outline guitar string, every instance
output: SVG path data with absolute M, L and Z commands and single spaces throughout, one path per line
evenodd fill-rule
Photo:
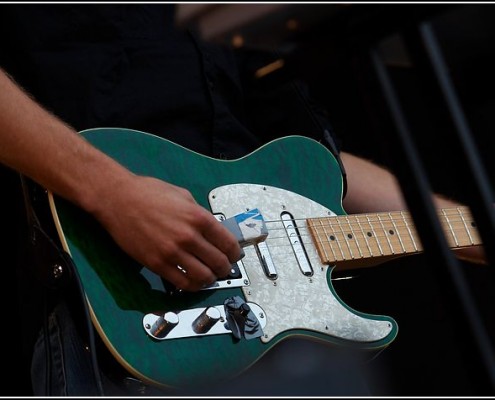
M 376 222 L 380 222 L 380 217 L 387 217 L 381 220 L 399 222 L 401 221 L 414 222 L 412 216 L 406 216 L 394 215 L 390 216 L 389 213 L 380 213 L 378 214 L 365 214 L 345 215 L 327 216 L 319 217 L 299 218 L 295 218 L 291 220 L 295 222 L 310 220 L 322 219 L 331 222 L 324 226 L 339 225 L 339 222 L 333 223 L 335 221 L 340 220 L 346 217 L 354 217 L 356 221 L 349 221 L 348 224 L 360 224 L 359 218 L 367 218 L 367 221 Z M 474 223 L 474 220 L 460 216 L 456 214 L 451 214 L 451 218 L 447 218 L 449 215 L 439 215 L 439 219 L 443 222 L 447 221 L 447 219 L 451 222 L 463 223 Z M 285 220 L 265 220 L 265 223 L 279 223 Z M 376 215 L 376 219 L 369 219 L 370 217 L 372 218 Z
M 383 231 L 391 229 L 395 232 L 404 228 L 408 230 L 415 227 L 407 222 L 413 222 L 412 218 L 403 218 L 397 219 L 393 218 L 386 221 L 380 221 L 383 222 L 392 222 L 392 225 L 387 227 L 385 226 L 375 227 L 371 226 L 370 222 L 379 222 L 370 220 L 369 222 L 352 221 L 345 224 L 349 226 L 349 233 L 352 233 L 353 228 L 363 229 L 368 232 Z M 476 226 L 467 226 L 464 220 L 459 219 L 457 220 L 450 220 L 450 225 L 445 221 L 441 221 L 444 226 L 449 228 L 454 225 L 451 230 L 457 232 L 476 232 Z M 313 228 L 316 230 L 320 228 L 328 228 L 332 229 L 336 227 L 341 231 L 342 224 L 339 220 L 334 224 L 332 220 L 330 223 L 324 224 L 323 223 Z M 302 218 L 300 219 L 294 219 L 293 222 L 304 222 L 296 227 L 300 230 L 309 230 L 312 228 L 306 225 L 306 218 Z M 267 228 L 268 231 L 286 231 L 284 225 L 276 228 Z M 282 224 L 284 220 L 270 220 L 264 222 L 267 224 Z M 330 220 L 334 217 L 323 217 L 326 219 Z M 389 236 L 387 235 L 383 235 L 382 237 Z M 402 225 L 401 222 L 405 222 Z M 331 233 L 336 233 L 335 231 Z
M 331 216 L 308 218 L 295 218 L 291 220 L 297 223 L 301 221 L 305 223 L 308 220 L 323 220 L 329 223 L 323 224 L 325 227 L 334 226 L 339 226 L 342 224 L 341 220 L 346 217 L 346 225 L 356 225 L 358 226 L 363 224 L 367 225 L 371 225 L 372 222 L 387 222 L 389 221 L 393 223 L 399 222 L 404 222 L 404 225 L 398 225 L 402 227 L 414 222 L 411 216 L 405 216 L 394 215 L 390 216 L 387 212 L 382 214 L 359 214 L 353 218 L 355 219 L 350 221 L 348 215 Z M 471 228 L 476 228 L 476 224 L 472 219 L 470 220 L 462 216 L 453 215 L 451 219 L 440 215 L 441 222 L 459 224 L 466 228 L 468 223 Z M 279 223 L 285 220 L 265 220 L 265 224 Z M 364 217 L 366 218 L 366 222 L 365 222 L 359 220 Z M 380 216 L 387 216 L 387 218 L 380 218 Z M 376 219 L 372 219 L 374 215 L 376 215 Z
M 371 213 L 353 214 L 331 215 L 321 216 L 321 218 L 327 218 L 346 217 L 344 216 L 357 218 L 362 217 L 371 217 L 380 215 L 387 216 L 401 216 L 401 219 L 406 217 L 411 219 L 412 215 L 407 212 L 403 211 L 393 211 L 389 212 L 387 211 L 385 212 Z M 458 210 L 454 211 L 453 209 L 442 209 L 436 214 L 440 217 L 449 216 L 453 216 L 458 217 L 462 219 L 462 216 L 471 217 L 471 213 L 466 210 Z
M 366 233 L 371 232 L 390 231 L 394 232 L 404 231 L 408 229 L 414 228 L 407 224 L 398 224 L 387 226 L 386 225 L 378 227 L 366 226 L 363 224 L 349 224 L 347 229 L 344 225 L 334 224 L 321 224 L 313 227 L 314 230 L 319 230 L 322 228 L 327 228 L 332 229 L 332 233 L 337 233 L 342 232 L 341 226 L 344 230 L 343 233 L 353 233 L 353 229 L 363 229 Z M 475 232 L 477 231 L 475 227 L 466 228 L 465 226 L 461 226 L 461 224 L 452 227 L 447 224 L 443 224 L 444 227 L 449 227 L 448 231 L 463 232 Z M 285 231 L 286 227 L 282 226 L 274 228 L 274 227 L 267 228 L 267 232 L 281 231 Z M 310 226 L 305 226 L 301 225 L 297 227 L 300 230 L 309 230 L 312 228 Z M 408 233 L 409 236 L 413 236 L 411 235 Z
M 321 243 L 341 242 L 345 241 L 348 242 L 352 242 L 352 240 L 361 240 L 361 235 L 364 240 L 371 240 L 376 239 L 380 240 L 388 238 L 400 243 L 401 239 L 413 242 L 420 239 L 418 235 L 412 235 L 408 232 L 405 238 L 403 237 L 395 236 L 395 233 L 393 234 L 380 233 L 375 230 L 372 231 L 372 236 L 367 235 L 360 232 L 357 234 L 352 230 L 340 232 L 331 232 L 334 236 L 334 238 L 327 240 L 322 239 L 320 234 L 319 237 Z M 310 232 L 310 228 L 303 227 L 299 227 L 300 232 L 298 236 L 303 239 L 308 238 L 313 238 Z M 467 234 L 465 230 L 460 228 L 451 230 L 455 233 L 464 233 L 472 244 L 478 241 Z M 271 241 L 276 240 L 287 239 L 287 235 L 275 236 L 269 236 L 265 239 Z M 269 229 L 269 232 L 277 231 L 277 232 L 285 232 L 285 228 L 281 227 L 282 228 Z M 352 237 L 347 236 L 346 234 L 352 234 Z M 340 235 L 344 239 L 338 239 Z M 317 228 L 323 227 L 321 226 Z
M 342 229 L 343 226 L 338 217 L 349 217 L 343 216 L 321 217 L 328 221 L 334 218 L 337 223 L 322 224 L 314 228 L 317 230 L 321 228 L 333 227 L 338 226 L 344 240 L 347 244 L 355 242 L 357 247 L 360 244 L 356 242 L 361 240 L 360 236 L 355 234 L 353 230 L 353 226 L 361 230 L 365 240 L 380 240 L 384 238 L 388 241 L 392 240 L 395 245 L 400 244 L 400 247 L 405 250 L 401 235 L 400 228 L 406 228 L 407 232 L 404 239 L 411 241 L 415 248 L 414 235 L 411 234 L 409 222 L 413 222 L 411 216 L 395 218 L 390 213 L 382 214 L 388 216 L 387 222 L 392 222 L 394 229 L 390 231 L 398 235 L 384 234 L 380 234 L 380 230 L 384 232 L 393 226 L 387 227 L 383 226 L 376 230 L 371 225 L 369 222 L 378 222 L 370 220 L 368 223 L 361 223 L 359 220 L 346 222 L 350 229 L 347 231 Z M 450 228 L 451 233 L 467 233 L 470 241 L 471 245 L 475 244 L 470 232 L 475 226 L 468 227 L 466 223 L 468 221 L 457 213 L 450 214 L 459 218 L 442 221 L 442 223 Z M 301 218 L 292 220 L 295 222 L 300 221 L 304 221 L 304 225 L 298 226 L 299 236 L 302 240 L 312 236 L 307 233 L 311 228 L 305 225 L 307 218 Z M 341 241 L 339 238 L 339 232 L 331 232 L 334 236 L 332 240 L 324 240 L 320 238 L 320 243 L 323 244 Z M 283 236 L 267 237 L 270 241 L 287 238 L 287 236 Z M 286 230 L 283 226 L 279 228 L 269 228 L 268 231 L 276 231 L 283 232 Z M 282 220 L 269 220 L 264 223 L 282 223 Z M 365 236 L 363 231 L 372 232 L 373 236 Z M 393 253 L 395 250 L 391 243 L 388 244 Z M 358 214 L 358 216 L 368 216 L 371 214 Z M 451 227 L 457 223 L 460 226 Z M 345 236 L 352 233 L 352 237 Z M 458 245 L 452 247 L 463 247 Z M 399 223 L 404 221 L 404 225 Z M 287 246 L 291 246 L 290 242 Z
M 334 237 L 334 239 L 328 240 L 324 240 L 320 238 L 319 243 L 329 243 L 336 242 L 345 243 L 343 242 L 351 243 L 359 241 L 362 239 L 370 241 L 371 239 L 372 243 L 375 238 L 380 240 L 386 238 L 393 239 L 393 245 L 399 245 L 403 247 L 398 237 L 395 238 L 388 235 L 382 235 L 378 234 L 371 236 L 365 236 L 355 235 L 351 238 L 349 238 L 344 234 L 340 240 L 337 233 Z M 282 240 L 287 239 L 287 236 L 269 236 L 265 239 L 268 241 Z M 312 234 L 300 234 L 298 237 L 302 239 L 312 238 Z M 408 243 L 407 241 L 406 245 L 413 244 L 413 240 L 409 235 Z M 413 238 L 419 241 L 419 237 Z M 465 246 L 469 246 L 469 244 L 465 244 Z M 461 245 L 453 247 L 461 247 Z M 456 232 L 460 232 L 457 229 Z M 478 243 L 481 244 L 481 242 Z
M 395 244 L 390 244 L 390 251 L 383 251 L 380 246 L 380 241 L 384 236 L 377 235 L 375 238 L 370 238 L 377 254 L 373 254 L 372 248 L 368 247 L 369 256 L 374 257 L 413 254 L 418 254 L 423 252 L 423 248 L 419 247 L 412 240 L 411 243 L 415 246 L 412 248 L 406 248 L 410 245 L 399 244 L 398 240 Z M 340 261 L 361 259 L 369 257 L 361 252 L 359 257 L 354 257 L 350 251 L 344 251 L 340 245 L 344 241 L 348 244 L 353 242 L 357 249 L 362 245 L 359 243 L 360 239 L 351 242 L 344 237 L 343 240 L 337 237 L 333 240 L 319 240 L 320 245 L 329 245 L 334 256 L 327 259 L 336 261 L 340 259 L 342 260 Z M 292 248 L 293 245 L 287 240 L 287 236 L 283 237 L 269 237 L 265 240 L 270 242 L 270 248 Z M 451 249 L 469 247 L 475 245 L 475 243 L 459 245 L 452 245 Z M 301 236 L 301 240 L 304 244 L 309 235 Z M 378 242 L 373 244 L 373 239 Z M 273 241 L 279 241 L 275 245 Z M 339 246 L 334 248 L 333 245 Z M 285 242 L 281 243 L 282 239 Z
M 309 236 L 313 241 L 313 237 L 308 231 L 315 229 L 320 245 L 330 245 L 334 260 L 352 260 L 365 258 L 361 250 L 361 239 L 365 240 L 371 257 L 420 253 L 424 250 L 417 247 L 414 236 L 410 229 L 415 227 L 411 214 L 402 211 L 373 214 L 338 215 L 313 218 L 296 218 L 292 219 L 298 230 L 298 237 L 304 242 Z M 444 228 L 448 227 L 452 236 L 456 239 L 456 233 L 467 234 L 471 244 L 460 245 L 456 240 L 452 248 L 468 247 L 475 244 L 470 231 L 477 228 L 469 212 L 461 208 L 454 210 L 448 209 L 438 216 Z M 271 242 L 271 247 L 293 247 L 292 243 L 287 241 L 287 235 L 273 237 L 268 236 L 266 240 Z M 278 220 L 266 220 L 265 224 L 277 224 L 282 226 L 275 228 L 269 228 L 268 231 L 288 232 L 283 223 L 288 221 Z M 384 253 L 380 245 L 383 238 L 387 240 L 391 253 Z M 329 237 L 326 228 L 331 229 L 332 240 L 325 240 L 320 237 L 319 230 L 323 229 L 325 237 Z M 313 227 L 307 225 L 307 219 L 319 220 L 320 224 Z M 369 243 L 370 239 L 373 249 L 376 244 L 379 255 L 374 255 Z M 359 252 L 359 257 L 353 256 L 352 247 L 356 248 Z M 373 228 L 372 224 L 378 222 L 382 225 L 377 229 Z M 348 250 L 343 250 L 339 243 L 345 242 Z M 353 228 L 360 229 L 362 236 L 356 234 Z M 409 240 L 415 248 L 408 250 Z M 400 232 L 405 228 L 407 232 L 403 231 L 405 244 Z M 283 244 L 272 242 L 284 240 Z M 366 217 L 366 222 L 361 221 L 362 217 Z M 364 232 L 371 233 L 374 236 L 369 236 Z M 338 246 L 338 249 L 333 247 L 332 243 Z M 297 222 L 303 223 L 297 227 Z M 335 226 L 340 231 L 334 231 Z M 393 226 L 384 226 L 391 223 Z M 345 223 L 341 222 L 345 218 Z M 389 234 L 385 233 L 389 229 Z

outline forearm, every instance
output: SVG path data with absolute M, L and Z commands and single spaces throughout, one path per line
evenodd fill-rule
M 78 133 L 38 105 L 0 70 L 0 162 L 31 178 L 50 190 L 66 198 L 89 211 L 94 212 L 103 189 L 110 190 L 109 185 L 115 185 L 130 175 L 128 171 L 108 157 L 87 143 Z
M 344 208 L 348 214 L 371 212 L 394 211 L 405 210 L 407 207 L 398 183 L 395 177 L 387 170 L 369 161 L 345 152 L 341 152 L 341 158 L 347 173 L 347 193 L 343 201 Z

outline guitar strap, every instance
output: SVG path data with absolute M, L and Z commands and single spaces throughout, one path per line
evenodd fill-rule
M 47 394 L 50 394 L 51 370 L 51 351 L 48 338 L 48 320 L 51 309 L 62 297 L 74 301 L 74 292 L 76 292 L 76 306 L 82 310 L 83 319 L 82 323 L 87 333 L 81 332 L 89 348 L 96 385 L 100 394 L 104 395 L 96 354 L 96 347 L 94 331 L 81 283 L 77 271 L 69 254 L 53 241 L 51 237 L 42 226 L 43 214 L 48 208 L 46 191 L 38 185 L 24 176 L 20 174 L 22 193 L 26 217 L 26 236 L 24 243 L 26 248 L 25 255 L 25 268 L 29 269 L 28 273 L 40 284 L 43 300 L 43 316 L 42 327 L 45 337 L 46 353 Z M 43 203 L 42 209 L 38 203 Z M 75 285 L 77 290 L 72 290 Z M 45 192 L 40 195 L 40 191 Z
M 74 278 L 74 270 L 71 266 L 71 261 L 70 256 L 57 245 L 45 231 L 42 227 L 41 221 L 35 208 L 35 203 L 39 202 L 38 195 L 39 188 L 25 177 L 20 175 L 27 226 L 27 245 L 26 254 L 34 276 L 46 287 L 55 291 L 60 290 L 67 286 Z

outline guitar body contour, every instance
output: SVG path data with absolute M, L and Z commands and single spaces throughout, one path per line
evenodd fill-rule
M 309 235 L 305 234 L 304 218 L 345 214 L 342 205 L 342 178 L 338 164 L 332 154 L 318 142 L 301 136 L 291 136 L 273 141 L 245 157 L 231 161 L 219 160 L 203 156 L 154 135 L 128 129 L 102 128 L 80 132 L 89 142 L 137 174 L 151 176 L 188 189 L 202 206 L 227 218 L 253 208 L 259 208 L 269 228 L 274 228 L 265 241 L 276 275 L 269 278 L 257 250 L 245 247 L 246 256 L 240 262 L 242 274 L 241 284 L 234 287 L 228 285 L 192 293 L 176 293 L 160 278 L 123 253 L 99 224 L 89 215 L 65 200 L 50 194 L 52 213 L 64 248 L 71 255 L 83 285 L 94 326 L 112 354 L 130 373 L 146 382 L 160 386 L 187 387 L 192 382 L 198 384 L 225 381 L 241 373 L 281 340 L 293 335 L 305 336 L 339 346 L 355 346 L 371 350 L 381 349 L 393 341 L 397 333 L 397 325 L 392 318 L 361 313 L 344 304 L 333 289 L 330 278 L 333 266 L 322 265 Z M 149 314 L 171 311 L 178 312 L 215 306 L 221 308 L 227 298 L 239 297 L 253 306 L 263 326 L 262 336 L 250 339 L 237 338 L 223 328 L 213 334 L 197 335 L 179 334 L 164 340 L 151 337 L 142 320 Z M 292 240 L 280 217 L 286 211 L 298 225 L 296 240 Z M 310 272 L 305 271 L 297 254 L 302 255 Z

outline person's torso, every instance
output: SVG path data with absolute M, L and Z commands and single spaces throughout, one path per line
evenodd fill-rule
M 164 5 L 1 5 L 3 33 L 0 45 L 0 65 L 44 106 L 79 131 L 97 127 L 118 127 L 136 129 L 164 137 L 193 150 L 215 157 L 230 158 L 239 157 L 254 149 L 260 144 L 256 137 L 246 128 L 241 87 L 235 71 L 235 62 L 229 53 L 209 44 L 202 43 L 192 33 L 174 28 L 174 6 Z

